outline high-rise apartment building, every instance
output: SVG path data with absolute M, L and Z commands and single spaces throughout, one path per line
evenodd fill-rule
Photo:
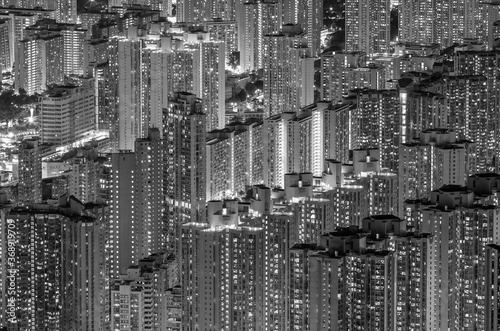
M 84 72 L 87 72 L 90 63 L 94 63 L 99 64 L 106 62 L 108 59 L 108 40 L 104 39 L 91 39 L 93 40 L 88 40 L 83 43 L 83 68 Z
M 202 42 L 200 45 L 200 62 L 201 76 L 200 93 L 198 94 L 202 100 L 203 111 L 206 116 L 206 131 L 223 128 L 225 124 L 225 44 L 222 42 Z
M 300 26 L 288 25 L 283 27 L 282 31 L 278 34 L 264 35 L 264 54 L 263 58 L 264 82 L 264 109 L 265 117 L 267 117 L 289 111 L 298 111 L 299 108 L 310 104 L 314 102 L 313 83 L 314 79 L 313 75 L 314 59 L 310 57 L 310 50 L 305 44 Z
M 39 330 L 74 329 L 91 331 L 106 329 L 109 322 L 109 316 L 107 312 L 109 284 L 106 246 L 107 220 L 107 206 L 92 204 L 84 205 L 74 198 L 63 197 L 60 204 L 35 204 L 28 208 L 16 208 L 3 215 L 1 220 L 2 228 L 0 241 L 3 254 L 10 252 L 9 258 L 2 256 L 0 267 L 3 280 L 1 289 L 2 307 L 11 307 L 15 309 L 7 309 L 7 327 L 22 330 L 34 329 Z
M 237 20 L 238 24 L 237 28 L 238 30 L 238 48 L 240 56 L 240 66 L 242 70 L 247 71 L 255 70 L 259 64 L 259 57 L 260 53 L 258 48 L 259 44 L 257 38 L 259 37 L 258 20 L 258 4 L 251 2 L 247 2 L 242 4 L 239 8 Z
M 214 19 L 221 19 L 227 21 L 235 20 L 239 9 L 242 3 L 234 0 L 220 0 L 210 1 L 204 0 L 200 1 L 192 0 L 180 0 L 177 4 L 177 22 L 189 22 L 208 21 Z
M 183 305 L 184 310 L 183 323 L 191 329 L 197 326 L 203 330 L 215 328 L 234 329 L 225 321 L 244 329 L 252 328 L 259 330 L 273 329 L 278 330 L 288 330 L 288 316 L 286 308 L 288 304 L 288 263 L 289 245 L 294 214 L 287 210 L 273 211 L 270 188 L 255 185 L 250 192 L 250 208 L 248 213 L 241 208 L 247 205 L 236 200 L 210 201 L 207 205 L 207 215 L 209 223 L 189 223 L 182 226 L 182 270 L 184 298 Z M 245 305 L 252 314 L 228 314 L 234 307 Z M 227 276 L 235 273 L 239 276 L 230 283 L 224 283 Z M 235 262 L 243 254 L 247 262 L 243 265 Z M 231 294 L 234 299 L 226 301 L 218 298 Z M 205 289 L 199 289 L 200 284 L 214 284 Z M 248 303 L 239 302 L 242 297 L 251 298 Z M 233 258 L 226 261 L 226 254 Z M 309 222 L 306 216 L 302 223 Z M 212 277 L 213 272 L 221 277 Z M 218 327 L 222 323 L 226 323 L 224 327 Z M 225 235 L 231 236 L 225 241 Z M 241 266 L 246 271 L 239 271 Z M 196 315 L 189 312 L 200 312 Z M 314 200 L 310 198 L 307 203 Z
M 42 181 L 42 193 L 43 191 L 42 199 L 57 199 L 61 196 L 68 193 L 68 181 L 67 177 L 63 176 L 53 177 Z
M 201 21 L 212 18 L 211 11 L 211 1 L 203 0 L 204 1 L 190 0 L 181 0 L 177 3 L 176 10 L 176 14 L 177 22 L 190 22 Z
M 64 74 L 69 76 L 70 75 L 81 75 L 85 72 L 86 68 L 83 67 L 83 51 L 84 47 L 86 30 L 80 29 L 75 25 L 67 25 L 60 32 L 63 37 L 64 57 Z
M 496 78 L 498 74 L 497 56 L 494 52 L 480 51 L 458 51 L 454 57 L 456 75 L 445 78 L 433 79 L 428 79 L 413 86 L 411 80 L 401 79 L 399 83 L 400 87 L 401 109 L 401 123 L 406 122 L 406 129 L 402 125 L 401 142 L 407 141 L 416 136 L 418 132 L 429 128 L 444 127 L 456 131 L 458 140 L 469 140 L 474 143 L 474 154 L 476 159 L 474 172 L 494 171 L 497 167 L 496 155 L 498 140 L 498 121 L 494 109 L 498 98 L 497 87 L 498 83 Z M 414 80 L 418 82 L 418 77 Z
M 330 100 L 335 103 L 341 101 L 344 96 L 347 95 L 349 90 L 361 86 L 353 86 L 348 84 L 346 75 L 347 71 L 366 65 L 366 55 L 362 52 L 343 53 L 331 52 L 326 52 L 321 54 L 321 100 Z
M 56 0 L 57 6 L 55 12 L 55 17 L 58 23 L 69 23 L 73 24 L 77 23 L 77 0 L 69 0 L 65 1 L 61 0 Z
M 492 33 L 493 24 L 498 18 L 499 12 L 498 3 L 490 2 L 461 1 L 455 0 L 450 2 L 446 1 L 437 0 L 435 1 L 424 1 L 420 2 L 402 1 L 399 7 L 399 40 L 405 42 L 411 42 L 421 44 L 425 44 L 438 43 L 444 48 L 456 43 L 461 43 L 470 38 L 476 38 L 488 45 L 491 50 L 493 38 Z
M 500 326 L 500 314 L 499 310 L 500 300 L 499 296 L 500 294 L 500 246 L 495 244 L 490 244 L 486 246 L 486 298 L 485 325 L 485 330 L 494 330 Z
M 334 224 L 358 225 L 363 217 L 376 214 L 390 214 L 398 216 L 402 214 L 402 209 L 398 200 L 398 174 L 381 168 L 381 158 L 379 149 L 357 149 L 351 151 L 352 155 L 348 164 L 333 160 L 326 160 L 325 169 L 322 175 L 321 185 L 326 191 L 322 195 L 336 205 L 332 220 Z
M 135 238 L 132 244 L 132 248 L 137 256 L 136 259 L 144 258 L 151 254 L 156 253 L 164 249 L 163 216 L 163 170 L 162 166 L 163 158 L 163 147 L 159 129 L 152 127 L 149 131 L 148 137 L 137 139 L 135 145 L 136 156 L 135 165 L 136 176 L 134 175 L 137 190 L 134 194 L 134 217 L 136 218 L 133 230 L 135 233 Z
M 419 140 L 414 140 L 400 146 L 399 165 L 399 181 L 400 185 L 399 190 L 401 202 L 410 199 L 426 199 L 430 198 L 431 191 L 442 186 L 451 184 L 462 185 L 466 182 L 467 178 L 475 169 L 475 158 L 473 153 L 475 144 L 468 141 L 456 141 L 455 132 L 443 129 L 432 129 L 421 132 Z
M 233 175 L 235 170 L 232 166 L 233 164 L 231 156 L 234 151 L 234 145 L 232 142 L 231 136 L 227 137 L 216 137 L 208 140 L 206 148 L 207 150 L 206 174 L 207 182 L 207 198 L 216 199 L 228 198 L 237 194 L 234 190 Z
M 314 58 L 310 57 L 310 47 L 298 46 L 289 49 L 288 58 L 288 74 L 289 84 L 285 101 L 292 109 L 297 109 L 314 104 L 314 90 L 312 87 L 314 84 Z
M 167 248 L 178 251 L 181 225 L 190 222 L 199 223 L 204 221 L 206 197 L 206 116 L 202 111 L 202 106 L 200 100 L 196 98 L 196 95 L 184 92 L 175 92 L 169 99 L 169 107 L 163 110 L 164 130 L 163 137 L 164 141 L 163 182 L 164 186 L 163 191 L 165 198 L 165 220 Z
M 120 100 L 118 104 L 116 125 L 117 137 L 117 150 L 129 150 L 134 151 L 134 147 L 135 139 L 142 137 L 144 133 L 143 129 L 143 116 L 141 106 L 141 91 L 140 87 L 141 75 L 141 41 L 135 38 L 132 32 L 129 39 L 117 39 L 110 42 L 117 44 L 116 54 L 111 54 L 110 62 L 115 68 L 117 76 L 111 78 L 117 80 L 117 96 Z
M 350 89 L 361 88 L 365 88 L 377 90 L 381 90 L 385 89 L 388 78 L 385 76 L 386 72 L 385 67 L 382 65 L 371 63 L 365 66 L 359 67 L 346 72 L 347 84 L 354 87 Z
M 494 23 L 500 19 L 500 8 L 498 3 L 493 1 L 491 2 L 481 2 L 477 4 L 476 32 L 476 37 L 480 40 L 487 45 L 487 49 L 490 50 L 493 48 L 493 43 L 497 37 L 494 33 Z
M 70 76 L 73 75 L 81 75 L 84 73 L 83 60 L 84 43 L 87 37 L 87 30 L 83 29 L 77 24 L 62 23 L 52 19 L 41 19 L 36 22 L 37 23 L 25 29 L 28 36 L 33 36 L 37 35 L 44 36 L 62 36 L 63 40 L 62 48 L 59 51 L 63 58 L 64 75 Z
M 266 54 L 264 40 L 264 36 L 270 34 L 278 33 L 282 26 L 281 7 L 281 3 L 274 1 L 254 1 L 243 3 L 237 7 L 238 35 L 238 44 L 240 55 L 240 65 L 242 70 L 247 71 L 256 70 L 264 66 L 263 58 Z
M 370 208 L 370 214 L 390 214 L 400 216 L 402 211 L 400 209 L 398 193 L 398 178 L 397 173 L 387 172 L 381 171 L 381 172 L 368 175 L 368 186 L 370 194 L 369 196 Z
M 64 171 L 63 176 L 66 180 L 66 189 L 63 191 L 85 203 L 94 202 L 100 202 L 105 203 L 102 198 L 102 191 L 105 187 L 102 176 L 104 171 L 105 163 L 107 163 L 107 158 L 98 156 L 90 151 L 87 155 L 77 156 L 67 161 L 70 165 L 70 170 Z M 55 195 L 58 197 L 61 195 Z
M 264 184 L 269 187 L 279 186 L 283 188 L 284 184 L 284 176 L 285 172 L 283 168 L 286 155 L 286 146 L 284 141 L 284 137 L 287 133 L 286 126 L 289 120 L 294 117 L 294 113 L 284 113 L 269 118 L 264 121 L 263 132 L 264 149 L 263 153 L 264 167 Z
M 282 331 L 289 330 L 287 320 L 288 314 L 284 311 L 287 307 L 288 295 L 287 291 L 288 285 L 288 273 L 289 265 L 288 261 L 290 240 L 290 225 L 293 214 L 286 212 L 273 212 L 262 217 L 263 241 L 262 240 L 263 266 L 263 286 L 264 294 L 262 298 L 263 304 L 262 309 L 263 320 L 261 329 L 266 330 L 278 330 Z
M 169 75 L 172 70 L 172 64 L 168 62 L 167 53 L 157 49 L 151 48 L 143 48 L 141 56 L 142 68 L 141 87 L 141 91 L 143 119 L 144 125 L 161 129 L 162 125 L 162 109 L 168 106 L 167 101 L 169 92 Z M 163 134 L 162 129 L 159 133 Z
M 118 113 L 116 112 L 118 100 L 117 96 L 118 92 L 117 67 L 112 65 L 107 61 L 102 63 L 94 64 L 88 68 L 95 90 L 95 125 L 97 130 L 105 130 L 109 132 L 110 147 L 117 148 L 118 136 L 118 130 L 117 126 L 118 122 Z M 110 47 L 110 50 L 116 50 L 116 48 Z
M 200 259 L 200 250 L 193 244 L 200 241 L 200 233 L 207 228 L 207 223 L 203 222 L 189 222 L 182 225 L 180 231 L 181 235 L 180 242 L 180 263 L 182 294 L 182 325 L 188 330 L 195 330 L 199 324 L 199 310 L 198 305 L 200 301 L 200 294 L 197 287 L 198 281 L 198 265 L 197 263 Z
M 402 126 L 401 137 L 401 143 L 409 142 L 413 139 L 419 137 L 421 132 L 430 128 L 448 128 L 448 111 L 447 100 L 443 95 L 435 93 L 412 90 L 400 87 L 400 105 L 401 121 L 405 121 L 406 125 Z
M 428 313 L 430 328 L 449 328 L 453 330 L 462 330 L 485 329 L 487 304 L 486 297 L 490 295 L 489 289 L 486 260 L 486 244 L 498 244 L 500 237 L 500 216 L 498 207 L 488 204 L 480 204 L 475 202 L 474 191 L 458 185 L 449 185 L 433 191 L 431 195 L 431 205 L 427 207 L 421 206 L 422 223 L 417 225 L 422 231 L 433 234 L 434 238 L 431 248 L 431 275 L 429 280 L 432 308 Z
M 334 142 L 333 138 L 334 124 L 334 107 L 327 101 L 316 102 L 316 107 L 312 109 L 312 135 L 311 139 L 312 151 L 311 169 L 309 169 L 314 175 L 320 177 L 325 167 L 325 160 L 335 158 L 334 153 Z
M 396 44 L 394 53 L 390 54 L 385 53 L 372 56 L 370 62 L 375 64 L 376 66 L 383 67 L 385 72 L 385 89 L 395 89 L 402 82 L 412 81 L 413 79 L 420 80 L 424 78 L 423 73 L 428 74 L 432 74 L 435 66 L 439 66 L 443 61 L 443 56 L 438 54 L 439 44 L 421 45 L 406 43 Z M 418 76 L 409 72 L 419 72 Z M 412 78 L 409 80 L 399 80 L 402 78 Z
M 287 156 L 284 160 L 285 163 L 283 164 L 285 173 L 303 173 L 311 171 L 312 152 L 312 144 L 311 140 L 312 136 L 312 117 L 310 112 L 305 111 L 289 121 L 287 127 L 286 137 L 284 137 L 287 152 Z
M 95 38 L 100 38 L 97 32 L 98 32 L 100 23 L 103 23 L 107 20 L 112 20 L 116 18 L 118 14 L 117 12 L 103 12 L 97 9 L 91 6 L 87 7 L 83 7 L 78 13 L 77 19 L 78 23 L 82 29 L 86 30 L 86 40 L 91 40 Z M 103 22 L 100 22 L 102 18 Z
M 289 274 L 289 294 L 288 305 L 290 313 L 288 318 L 289 324 L 289 329 L 294 331 L 305 330 L 310 330 L 309 326 L 310 316 L 309 309 L 306 309 L 310 302 L 310 265 L 308 261 L 308 257 L 316 252 L 320 252 L 324 250 L 315 243 L 313 244 L 296 244 L 290 247 L 289 258 L 290 269 Z
M 368 241 L 372 241 L 374 246 L 380 249 L 389 249 L 395 252 L 395 271 L 397 275 L 394 279 L 395 299 L 392 316 L 396 329 L 405 330 L 429 330 L 428 312 L 432 309 L 432 303 L 429 299 L 431 290 L 427 287 L 431 269 L 431 252 L 432 236 L 427 233 L 412 232 L 408 230 L 406 221 L 391 215 L 373 215 L 362 220 L 362 231 L 370 234 Z
M 143 125 L 148 125 L 152 127 L 162 128 L 162 109 L 168 107 L 168 96 L 173 92 L 182 91 L 192 93 L 201 93 L 201 66 L 200 47 L 191 45 L 185 48 L 181 46 L 179 40 L 173 40 L 167 37 L 162 37 L 154 44 L 149 44 L 142 49 L 141 60 L 142 71 L 141 90 L 143 121 Z M 215 87 L 211 92 L 216 93 L 209 101 L 215 99 L 215 106 L 219 106 L 220 98 L 218 81 L 214 81 Z M 222 79 L 220 75 L 212 78 Z M 221 68 L 217 67 L 219 73 Z
M 90 81 L 81 86 L 59 86 L 53 89 L 51 93 L 41 99 L 41 133 L 42 143 L 50 143 L 58 145 L 65 145 L 73 143 L 82 138 L 95 129 L 95 90 Z
M 110 239 L 113 243 L 110 247 L 110 266 L 111 264 L 110 275 L 111 279 L 117 279 L 129 266 L 133 264 L 131 244 L 133 240 L 133 234 L 134 206 L 133 202 L 135 190 L 133 177 L 135 176 L 135 154 L 129 151 L 125 151 L 118 153 L 114 153 L 110 155 L 110 161 L 111 165 L 110 169 L 111 175 L 109 186 L 111 187 L 109 201 L 111 206 L 110 225 Z
M 346 104 L 348 105 L 337 105 L 333 107 L 333 118 L 334 124 L 332 132 L 333 138 L 333 154 L 330 158 L 343 162 L 348 162 L 350 159 L 349 151 L 359 146 L 358 138 L 355 129 L 357 125 L 358 111 L 358 106 L 356 105 Z M 365 121 L 366 125 L 371 121 Z M 372 116 L 376 116 L 376 114 L 372 114 Z M 372 124 L 376 123 L 371 122 Z
M 92 29 L 92 34 L 97 37 L 100 38 L 111 38 L 115 37 L 124 36 L 124 31 L 119 28 L 118 23 L 119 22 L 114 21 L 106 20 L 108 21 L 103 21 L 99 22 L 99 24 L 94 25 Z
M 321 92 L 322 100 L 330 100 L 335 103 L 340 102 L 348 95 L 350 90 L 366 88 L 376 90 L 381 90 L 386 88 L 386 81 L 390 78 L 385 76 L 387 71 L 383 65 L 377 64 L 373 64 L 366 65 L 366 55 L 362 52 L 343 53 L 331 52 L 326 52 L 321 55 Z
M 25 140 L 20 143 L 18 161 L 19 159 L 19 165 L 18 204 L 23 205 L 31 203 L 41 202 L 42 198 L 41 186 L 42 174 L 42 170 L 41 149 L 39 140 L 33 138 Z
M 111 276 L 114 280 L 131 265 L 136 263 L 141 259 L 164 248 L 162 196 L 163 191 L 163 170 L 161 165 L 163 158 L 162 143 L 158 129 L 150 129 L 148 137 L 137 139 L 135 143 L 135 153 L 128 151 L 110 154 L 111 168 L 111 202 L 110 239 L 113 243 L 111 247 L 112 252 L 111 261 Z
M 364 329 L 390 329 L 396 326 L 400 329 L 412 329 L 423 330 L 427 329 L 426 318 L 429 307 L 427 280 L 429 276 L 431 235 L 406 231 L 406 221 L 391 215 L 376 215 L 363 219 L 362 228 L 356 226 L 342 227 L 321 236 L 319 244 L 296 244 L 290 250 L 290 299 L 290 330 L 330 330 L 332 325 L 336 325 L 339 330 Z M 379 304 L 370 305 L 371 300 L 375 300 Z
M 395 265 L 394 253 L 389 251 L 368 249 L 366 245 L 367 237 L 346 229 L 323 235 L 321 239 L 321 245 L 327 249 L 323 252 L 318 252 L 309 256 L 309 307 L 303 307 L 309 310 L 309 330 L 328 330 L 332 325 L 336 325 L 340 330 L 359 329 L 369 330 L 388 329 L 393 328 L 394 293 L 395 289 L 393 278 Z M 379 302 L 372 306 L 370 302 Z
M 312 141 L 312 118 L 310 109 L 307 109 L 301 113 L 296 114 L 291 112 L 282 113 L 271 117 L 264 121 L 263 130 L 263 135 L 264 147 L 263 154 L 264 182 L 266 186 L 284 188 L 284 178 L 285 174 L 294 172 L 298 173 L 311 172 L 313 158 Z
M 444 1 L 437 1 L 433 18 L 435 19 L 436 24 L 435 37 L 435 41 L 444 47 L 449 46 L 456 42 L 461 43 L 467 38 L 476 38 L 476 23 L 477 3 L 473 1 L 463 1 L 455 0 L 450 2 Z
M 406 0 L 402 0 L 398 9 L 398 20 L 400 29 L 399 30 L 399 40 L 403 42 L 422 44 L 430 44 L 435 42 L 435 25 L 434 18 L 435 20 L 436 1 L 428 1 L 414 2 Z
M 238 49 L 238 38 L 237 21 L 226 21 L 221 19 L 217 19 L 219 20 L 207 21 L 202 22 L 202 25 L 206 31 L 210 33 L 210 40 L 217 42 L 224 42 L 225 46 L 225 64 L 228 65 L 234 62 L 233 57 L 237 55 Z
M 454 57 L 455 69 L 458 75 L 468 76 L 478 75 L 486 78 L 486 86 L 481 87 L 478 103 L 472 108 L 468 110 L 471 117 L 478 116 L 475 112 L 483 113 L 478 120 L 469 119 L 474 123 L 470 123 L 471 136 L 467 138 L 477 143 L 478 147 L 478 157 L 485 157 L 489 160 L 493 157 L 498 160 L 498 155 L 493 151 L 498 149 L 498 144 L 500 132 L 499 129 L 498 119 L 494 114 L 495 105 L 500 98 L 498 91 L 499 84 L 498 79 L 500 72 L 500 67 L 498 63 L 500 55 L 493 51 L 465 51 L 456 53 Z M 498 171 L 498 163 L 490 165 L 488 169 Z M 470 93 L 473 93 L 472 82 L 473 78 L 469 77 Z M 483 171 L 483 166 L 480 161 L 476 171 Z M 484 84 L 484 79 L 479 81 Z M 479 127 L 483 127 L 482 131 Z
M 342 162 L 349 162 L 349 152 L 353 147 L 353 138 L 355 138 L 350 127 L 346 124 L 356 111 L 356 105 L 348 104 L 343 104 L 341 105 L 336 105 L 332 106 L 332 119 L 333 123 L 330 127 L 332 139 L 331 146 L 331 153 L 329 158 Z
M 398 151 L 400 130 L 399 125 L 400 121 L 399 110 L 399 97 L 397 92 L 392 90 L 361 90 L 356 91 L 357 105 L 352 114 L 351 118 L 343 118 L 349 122 L 341 124 L 343 127 L 347 127 L 351 130 L 350 137 L 351 149 L 380 148 L 380 155 L 381 165 L 393 171 L 397 171 L 398 159 Z
M 296 24 L 300 25 L 306 34 L 307 42 L 307 46 L 310 48 L 312 57 L 316 57 L 320 54 L 321 36 L 321 31 L 323 28 L 323 2 L 311 0 L 285 0 L 282 5 L 283 17 L 283 24 Z
M 454 55 L 454 70 L 459 76 L 478 75 L 486 76 L 488 87 L 494 87 L 498 85 L 498 81 L 495 80 L 496 74 L 500 71 L 500 67 L 497 62 L 500 58 L 500 54 L 494 51 L 457 51 Z
M 166 327 L 167 331 L 181 331 L 182 315 L 182 289 L 180 285 L 177 285 L 172 288 L 170 288 L 166 291 L 165 298 L 166 318 L 167 316 Z
M 210 201 L 207 206 L 209 224 L 189 223 L 183 225 L 181 231 L 181 272 L 183 296 L 183 329 L 190 330 L 263 330 L 263 298 L 264 292 L 263 277 L 264 273 L 263 266 L 264 247 L 263 229 L 259 227 L 253 227 L 238 225 L 238 201 Z
M 324 197 L 328 199 L 332 205 L 334 205 L 332 218 L 330 222 L 336 226 L 341 227 L 345 227 L 351 225 L 360 225 L 363 218 L 368 216 L 370 212 L 370 197 L 368 188 L 366 184 L 357 182 L 352 184 L 346 183 L 341 186 L 333 187 L 330 191 L 325 192 Z
M 129 267 L 124 274 L 120 275 L 119 279 L 114 280 L 110 286 L 111 329 L 116 330 L 131 329 L 140 331 L 151 330 L 168 330 L 169 321 L 169 317 L 166 313 L 167 299 L 167 290 L 173 280 L 172 268 L 173 262 L 167 260 L 166 254 L 158 253 L 140 260 L 138 264 Z
M 427 282 L 431 265 L 429 257 L 432 238 L 429 234 L 418 234 L 414 233 L 409 235 L 395 237 L 395 247 L 397 263 L 397 267 L 396 272 L 398 276 L 396 282 L 396 328 L 415 330 L 426 330 L 428 326 L 428 312 L 433 308 L 429 299 L 430 288 L 429 290 Z
M 293 42 L 285 35 L 277 34 L 275 35 L 268 35 L 264 36 L 263 68 L 264 72 L 264 93 L 265 107 L 264 118 L 285 112 L 286 85 L 291 82 L 287 81 L 287 73 L 286 71 L 289 48 Z M 287 111 L 295 111 L 295 109 L 290 109 Z
M 9 36 L 7 40 L 9 44 L 8 46 L 10 54 L 10 65 L 6 67 L 9 71 L 14 69 L 14 65 L 19 55 L 18 54 L 19 51 L 17 43 L 22 40 L 23 40 L 28 36 L 25 29 L 30 26 L 36 23 L 39 18 L 37 14 L 29 13 L 10 12 L 0 14 L 0 18 L 6 20 L 8 25 L 8 30 Z
M 11 27 L 8 20 L 1 19 L 0 22 L 0 65 L 2 71 L 9 71 L 12 69 L 13 61 L 11 58 L 10 45 L 11 47 L 10 41 L 11 35 L 10 31 Z
M 192 89 L 180 90 L 175 88 L 170 91 L 175 92 L 185 92 L 194 93 L 202 99 L 203 111 L 207 117 L 207 131 L 224 128 L 225 122 L 225 65 L 226 61 L 225 52 L 226 45 L 221 41 L 210 41 L 210 36 L 208 32 L 199 31 L 191 33 L 184 33 L 184 37 L 186 44 L 186 48 L 192 51 L 193 60 L 189 60 L 185 63 L 175 63 L 181 66 L 182 70 L 181 74 L 188 70 L 193 70 L 185 79 L 189 83 L 189 78 L 192 77 Z M 175 67 L 171 75 L 177 76 Z M 183 81 L 182 77 L 179 82 Z
M 172 11 L 173 7 L 172 4 L 172 0 L 151 0 L 150 3 L 152 9 L 161 11 L 160 12 L 160 16 L 163 17 L 172 17 Z
M 496 91 L 491 89 L 496 85 L 488 84 L 488 78 L 484 76 L 474 76 L 460 76 L 450 77 L 447 83 L 447 91 L 446 96 L 448 100 L 450 128 L 455 130 L 459 139 L 467 139 L 475 142 L 476 168 L 474 172 L 482 172 L 495 170 L 496 166 L 498 137 L 498 121 L 495 109 Z
M 354 52 L 361 51 L 368 55 L 376 53 L 384 53 L 389 52 L 390 32 L 390 0 L 363 0 L 361 1 L 347 1 L 345 5 L 345 47 L 347 52 Z
M 43 92 L 51 84 L 62 84 L 64 76 L 63 56 L 61 50 L 63 47 L 63 40 L 62 36 L 52 35 L 50 36 L 35 36 L 22 40 L 17 43 L 17 50 L 15 65 L 15 82 L 16 90 L 24 89 L 28 95 Z
M 175 50 L 167 55 L 168 60 L 174 70 L 172 72 L 173 77 L 171 91 L 175 92 L 182 91 L 190 93 L 196 93 L 199 91 L 200 79 L 200 53 L 199 49 L 193 48 L 187 48 L 182 50 Z
M 222 130 L 215 130 L 207 134 L 206 169 L 207 200 L 214 200 L 236 196 L 244 195 L 246 187 L 262 183 L 263 178 L 262 155 L 263 150 L 262 141 L 262 123 L 257 121 L 251 120 L 245 123 L 236 123 L 230 124 Z
M 337 227 L 342 225 L 334 222 L 334 206 L 332 201 L 328 199 L 319 197 L 313 197 L 312 194 L 310 196 L 300 197 L 290 197 L 291 203 L 291 210 L 293 217 L 291 217 L 290 225 L 289 246 L 302 243 L 317 243 L 322 234 L 333 231 Z
M 8 236 L 8 223 L 3 221 L 7 219 L 6 215 L 8 214 L 13 205 L 8 199 L 7 194 L 4 193 L 0 195 L 0 220 L 2 220 L 0 223 L 0 238 L 4 238 L 6 231 Z M 15 305 L 11 304 L 9 305 L 7 301 L 2 299 L 0 302 L 0 323 L 2 326 L 6 326 L 7 315 L 15 316 Z M 4 246 L 4 239 L 1 239 L 0 250 L 0 256 L 6 256 L 5 248 L 7 248 L 7 255 L 8 253 L 8 244 Z M 0 278 L 0 289 L 3 289 L 8 286 L 7 277 L 2 275 Z

